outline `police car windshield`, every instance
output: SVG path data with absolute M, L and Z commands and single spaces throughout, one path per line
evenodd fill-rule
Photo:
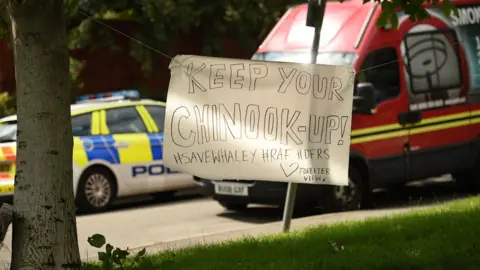
M 14 122 L 6 122 L 0 123 L 0 143 L 11 142 L 12 142 L 16 141 L 17 137 L 17 125 L 16 121 L 12 121 Z
M 252 58 L 252 60 L 273 61 L 281 62 L 304 63 L 310 63 L 311 54 L 310 52 L 302 51 L 284 51 L 282 52 L 267 52 L 255 53 Z M 319 52 L 317 58 L 317 64 L 336 65 L 353 65 L 354 61 L 356 58 L 356 54 L 352 52 Z

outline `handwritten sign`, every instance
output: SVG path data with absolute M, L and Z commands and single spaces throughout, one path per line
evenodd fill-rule
M 176 56 L 170 64 L 171 76 L 167 99 L 164 145 L 164 162 L 172 169 L 213 180 L 236 179 L 278 181 L 317 184 L 348 185 L 348 170 L 354 71 L 352 67 L 338 66 L 299 64 L 193 56 Z

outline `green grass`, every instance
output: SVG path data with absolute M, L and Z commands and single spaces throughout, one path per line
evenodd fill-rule
M 295 269 L 330 270 L 343 269 L 366 270 L 382 269 L 389 270 L 403 270 L 414 269 L 431 270 L 480 269 L 480 197 L 472 197 L 443 205 L 432 209 L 385 218 L 377 218 L 359 222 L 351 222 L 322 226 L 284 235 L 278 235 L 255 239 L 253 238 L 213 245 L 192 247 L 182 250 L 150 255 L 148 257 L 155 267 L 149 269 L 158 269 L 161 262 L 167 259 L 174 259 L 174 265 L 164 269 L 206 269 L 210 270 L 251 269 L 271 270 Z M 94 268 L 91 264 L 89 268 Z

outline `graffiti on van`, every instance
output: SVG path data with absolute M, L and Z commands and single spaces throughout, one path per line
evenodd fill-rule
M 403 12 L 399 12 L 399 30 L 404 36 L 400 49 L 404 60 L 404 66 L 403 70 L 409 95 L 410 110 L 422 110 L 448 106 L 466 102 L 466 90 L 461 71 L 467 68 L 463 66 L 462 59 L 465 59 L 459 40 L 457 31 L 452 28 L 450 20 L 444 16 L 441 10 L 437 11 L 437 8 L 431 8 L 429 11 L 432 17 L 419 23 L 412 23 Z

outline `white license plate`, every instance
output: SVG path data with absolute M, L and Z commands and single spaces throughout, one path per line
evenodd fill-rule
M 224 195 L 243 196 L 248 196 L 248 186 L 231 184 L 215 184 L 215 193 L 217 194 Z

